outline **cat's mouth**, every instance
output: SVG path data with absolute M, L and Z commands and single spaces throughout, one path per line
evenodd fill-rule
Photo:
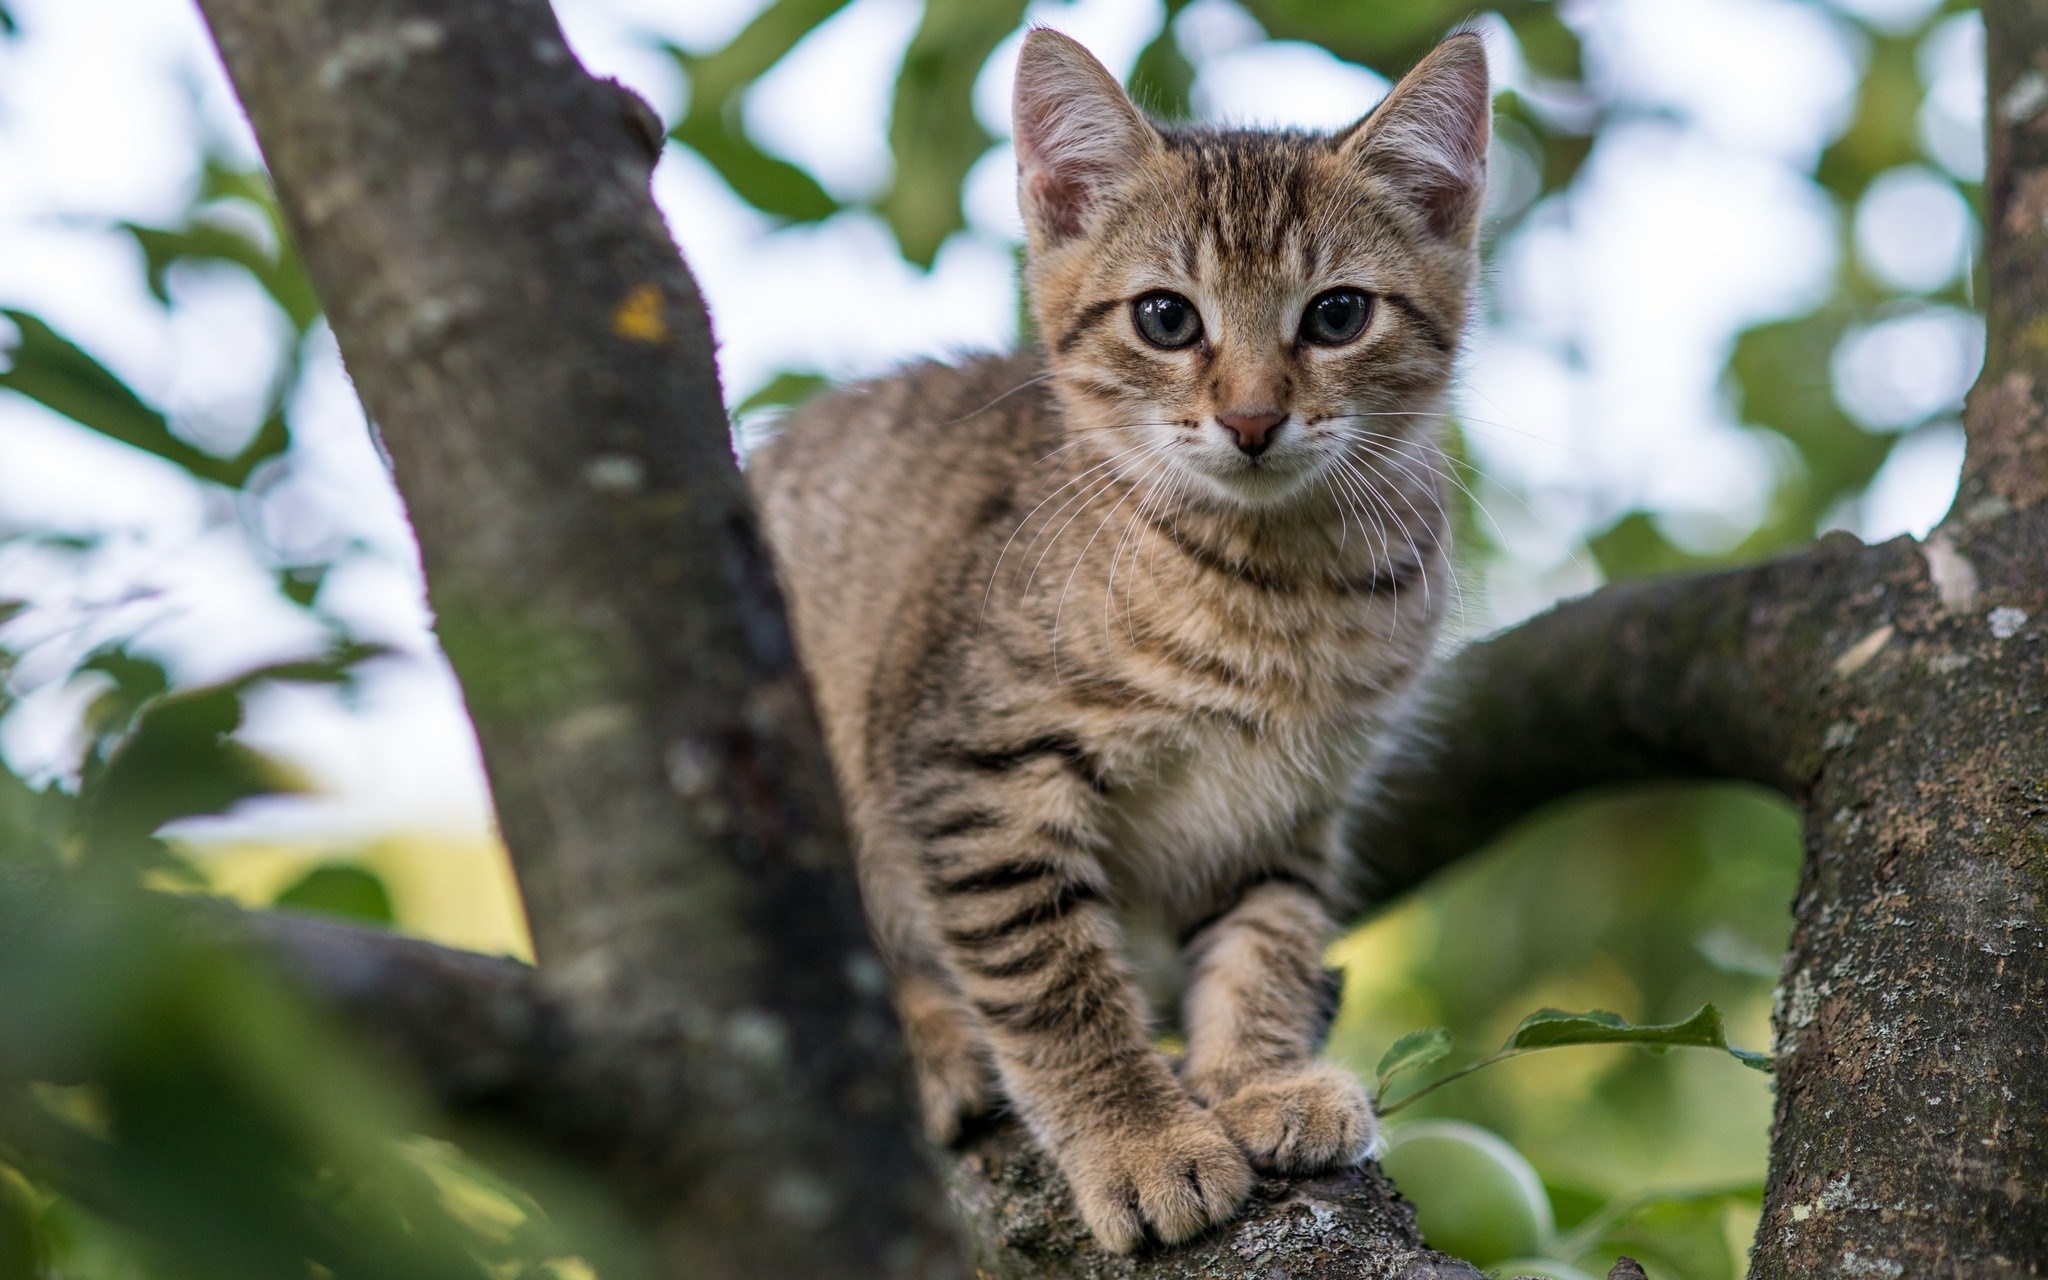
M 1271 449 L 1250 457 L 1233 450 L 1227 455 L 1217 453 L 1201 459 L 1199 468 L 1213 487 L 1229 499 L 1255 506 L 1270 506 L 1286 500 L 1301 490 L 1316 470 L 1316 459 L 1311 451 L 1295 447 Z

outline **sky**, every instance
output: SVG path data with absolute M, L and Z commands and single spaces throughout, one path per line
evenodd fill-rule
M 1641 506 L 1682 546 L 1727 547 L 1754 527 L 1788 457 L 1737 420 L 1718 378 L 1740 328 L 1808 309 L 1830 286 L 1843 215 L 1863 267 L 1903 289 L 1932 293 L 1968 269 L 1977 233 L 1943 174 L 1981 172 L 1982 33 L 1971 14 L 1946 21 L 1922 45 L 1924 163 L 1891 171 L 1845 216 L 1803 174 L 1850 112 L 1863 45 L 1842 13 L 1911 28 L 1933 0 L 1582 0 L 1566 5 L 1600 85 L 1649 112 L 1603 134 L 1578 184 L 1532 212 L 1496 254 L 1457 390 L 1489 518 L 1510 552 L 1467 588 L 1466 631 L 1484 631 L 1598 584 L 1582 538 Z M 35 605 L 6 635 L 26 656 L 13 681 L 21 706 L 0 723 L 0 754 L 32 776 L 60 774 L 77 761 L 76 717 L 93 684 L 60 678 L 93 645 L 126 634 L 192 682 L 317 646 L 320 626 L 278 600 L 245 520 L 276 550 L 343 556 L 320 601 L 358 634 L 393 647 L 352 693 L 282 688 L 259 695 L 245 737 L 301 767 L 318 793 L 259 805 L 200 833 L 346 841 L 397 828 L 471 831 L 488 822 L 488 796 L 455 684 L 433 645 L 410 533 L 325 329 L 308 339 L 290 463 L 237 510 L 172 469 L 0 392 L 0 527 L 98 535 L 90 558 L 0 544 L 0 593 Z M 0 306 L 32 310 L 84 345 L 204 443 L 229 450 L 250 432 L 291 331 L 260 291 L 233 271 L 180 273 L 168 310 L 146 295 L 134 248 L 110 224 L 172 220 L 184 208 L 204 145 L 249 163 L 256 153 L 190 0 L 12 0 L 24 37 L 0 50 Z M 860 378 L 910 358 L 1006 346 L 1014 340 L 1014 160 L 1000 141 L 969 176 L 969 229 L 948 241 L 928 274 L 902 261 L 882 223 L 857 211 L 809 227 L 777 228 L 739 202 L 700 160 L 672 145 L 653 187 L 713 312 L 727 397 L 735 404 L 784 369 Z M 1844 409 L 1870 430 L 1912 430 L 1866 495 L 1834 520 L 1870 539 L 1925 532 L 1948 506 L 1962 452 L 1952 412 L 1981 362 L 1982 328 L 1968 313 L 1919 304 L 1844 342 L 1829 373 Z M 854 0 L 753 89 L 743 108 L 750 132 L 848 199 L 886 183 L 888 88 L 921 13 L 920 0 Z M 1247 123 L 1341 127 L 1376 103 L 1387 81 L 1311 46 L 1270 40 L 1232 0 L 1195 0 L 1174 30 L 1198 71 L 1193 100 L 1201 116 Z M 556 0 L 570 42 L 593 73 L 619 76 L 673 122 L 684 99 L 683 75 L 652 38 L 709 50 L 741 28 L 760 0 Z M 1036 3 L 1027 20 L 1073 33 L 1121 75 L 1162 25 L 1157 0 Z M 990 58 L 976 85 L 976 115 L 1001 140 L 1019 32 Z M 1518 209 L 1534 191 L 1526 160 L 1496 150 L 1495 208 Z M 1496 81 L 1531 88 L 1510 39 L 1492 32 Z M 787 297 L 804 297 L 806 323 L 791 325 Z

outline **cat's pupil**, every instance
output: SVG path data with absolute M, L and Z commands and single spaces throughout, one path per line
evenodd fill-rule
M 1350 341 L 1362 331 L 1370 312 L 1370 298 L 1362 292 L 1354 289 L 1341 289 L 1323 294 L 1311 303 L 1303 319 L 1302 336 L 1308 341 L 1323 345 L 1335 345 Z
M 1176 294 L 1161 291 L 1145 295 L 1137 300 L 1134 309 L 1135 326 L 1146 340 L 1156 346 L 1169 349 L 1184 347 L 1196 341 L 1202 332 L 1199 314 L 1188 300 Z

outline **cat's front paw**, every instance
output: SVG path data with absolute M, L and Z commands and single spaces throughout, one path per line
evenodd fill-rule
M 1249 1084 L 1215 1107 L 1212 1112 L 1257 1168 L 1276 1173 L 1301 1174 L 1354 1165 L 1367 1158 L 1379 1132 L 1368 1094 L 1355 1076 L 1334 1064 L 1318 1063 L 1288 1077 Z
M 1066 1144 L 1059 1161 L 1072 1189 L 1084 1221 L 1104 1248 L 1119 1254 L 1133 1251 L 1150 1235 L 1163 1243 L 1179 1243 L 1231 1218 L 1250 1191 L 1253 1176 L 1241 1150 L 1211 1114 L 1189 1106 L 1155 1127 L 1116 1130 Z

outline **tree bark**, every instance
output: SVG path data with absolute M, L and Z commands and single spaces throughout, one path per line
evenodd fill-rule
M 416 1058 L 452 1105 L 485 1108 L 599 1164 L 656 1234 L 666 1275 L 963 1275 L 931 1164 L 912 1136 L 899 1047 L 860 931 L 829 774 L 729 452 L 702 308 L 645 192 L 651 133 L 634 101 L 580 73 L 540 0 L 202 0 L 416 524 L 442 634 L 469 699 L 537 941 L 538 972 L 278 925 L 298 969 Z M 2037 1021 L 2048 979 L 2048 113 L 2048 2 L 1992 0 L 1988 365 L 1968 410 L 1969 457 L 1955 512 L 1926 546 L 1830 538 L 1787 560 L 1721 574 L 1609 588 L 1468 650 L 1446 667 L 1426 735 L 1392 763 L 1355 814 L 1363 900 L 1403 891 L 1537 806 L 1586 786 L 1661 777 L 1742 778 L 1783 791 L 1805 809 L 1808 856 L 1778 1010 L 1779 1100 L 1753 1276 L 2035 1277 L 2048 1271 L 2048 1066 Z M 1423 1252 L 1409 1217 L 1376 1173 L 1263 1187 L 1244 1220 L 1181 1251 L 1109 1260 L 1088 1246 L 1047 1169 L 1012 1130 L 985 1135 L 953 1160 L 947 1185 L 986 1276 L 1470 1276 L 1471 1268 Z

